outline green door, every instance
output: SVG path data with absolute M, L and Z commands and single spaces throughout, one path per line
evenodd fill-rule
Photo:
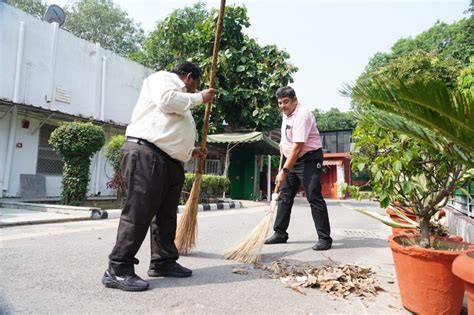
M 255 162 L 255 150 L 234 150 L 231 154 L 229 169 L 229 176 L 231 183 L 231 198 L 236 199 L 255 200 L 255 173 L 256 169 Z M 258 188 L 258 181 L 257 186 Z

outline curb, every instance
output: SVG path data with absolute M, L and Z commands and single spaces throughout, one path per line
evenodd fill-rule
M 242 208 L 242 203 L 239 201 L 232 202 L 219 203 L 203 204 L 198 204 L 198 212 L 212 211 L 219 210 L 235 209 Z M 119 218 L 121 214 L 122 209 L 98 210 L 92 210 L 91 218 L 92 220 L 105 219 L 110 219 Z M 185 205 L 179 205 L 177 211 L 179 213 L 183 213 Z
M 0 202 L 0 209 L 2 205 L 4 205 L 14 209 L 22 209 L 24 205 L 29 211 L 36 212 L 43 212 L 56 213 L 65 215 L 65 218 L 43 219 L 34 219 L 25 221 L 11 222 L 0 222 L 0 228 L 7 227 L 26 225 L 42 224 L 79 221 L 113 219 L 120 218 L 122 209 L 112 209 L 104 210 L 97 208 L 91 208 L 50 205 L 34 205 L 22 203 L 8 202 Z M 234 202 L 229 202 L 205 204 L 198 204 L 198 212 L 209 211 L 232 209 L 242 208 L 242 203 L 239 201 L 232 201 Z M 183 213 L 185 205 L 179 205 L 177 211 L 179 213 Z M 81 216 L 67 217 L 69 215 L 79 215 Z
M 239 201 L 236 201 L 232 202 L 219 203 L 203 204 L 199 204 L 198 207 L 198 212 L 208 211 L 221 210 L 233 209 L 242 208 L 242 203 Z M 180 205 L 179 207 L 178 205 L 178 213 L 182 213 L 183 212 L 185 207 L 184 205 Z

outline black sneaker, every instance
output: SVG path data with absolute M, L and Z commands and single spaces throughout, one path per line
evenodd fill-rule
M 330 249 L 332 246 L 332 240 L 330 239 L 328 240 L 319 240 L 312 248 L 313 250 L 318 251 L 322 251 Z
M 182 266 L 176 262 L 168 262 L 170 263 L 165 263 L 154 267 L 148 270 L 148 275 L 151 277 L 176 277 L 180 278 L 189 277 L 192 275 L 192 270 Z
M 286 243 L 288 239 L 288 237 L 286 236 L 284 236 L 278 233 L 274 233 L 272 236 L 265 240 L 264 244 L 273 244 Z
M 113 275 L 107 270 L 106 270 L 102 279 L 102 282 L 106 287 L 119 289 L 125 291 L 133 291 L 131 292 L 140 291 L 144 291 L 148 289 L 149 284 L 145 281 L 135 274 L 130 276 L 122 276 L 124 277 Z

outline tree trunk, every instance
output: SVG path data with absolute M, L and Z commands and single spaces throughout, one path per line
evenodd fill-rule
M 428 216 L 422 216 L 419 223 L 420 225 L 420 236 L 421 234 L 420 241 L 420 246 L 425 248 L 429 248 L 430 247 L 429 226 L 430 217 Z

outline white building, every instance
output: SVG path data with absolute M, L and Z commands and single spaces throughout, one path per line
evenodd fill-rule
M 48 24 L 0 1 L 0 197 L 11 196 L 28 197 L 59 196 L 61 191 L 62 163 L 48 143 L 49 135 L 60 122 L 77 120 L 82 121 L 91 121 L 103 127 L 106 135 L 106 143 L 114 135 L 124 133 L 140 91 L 142 80 L 154 71 L 148 68 L 119 56 L 94 44 L 81 39 L 58 27 L 57 23 Z M 92 158 L 89 193 L 107 195 L 113 193 L 106 188 L 106 183 L 113 172 L 110 166 L 105 160 L 103 150 Z

